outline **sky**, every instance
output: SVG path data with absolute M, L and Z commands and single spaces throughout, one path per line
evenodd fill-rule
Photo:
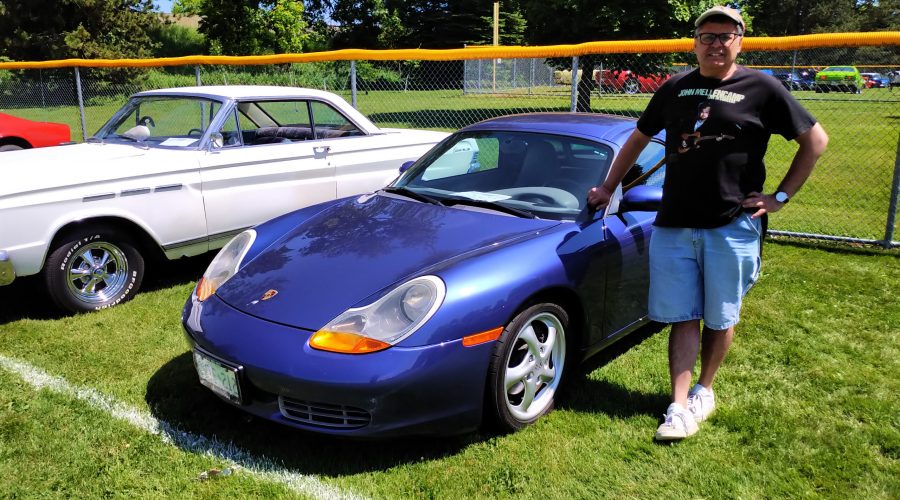
M 172 5 L 174 2 L 174 0 L 154 0 L 154 4 L 157 6 L 159 11 L 167 13 L 170 13 L 172 9 Z

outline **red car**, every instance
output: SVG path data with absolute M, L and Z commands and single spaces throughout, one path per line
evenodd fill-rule
M 595 80 L 601 91 L 610 92 L 622 92 L 630 94 L 640 93 L 653 93 L 671 76 L 667 74 L 659 75 L 640 75 L 629 70 L 603 70 L 601 71 L 595 71 Z
M 48 122 L 37 122 L 2 113 L 0 113 L 0 152 L 38 147 L 59 145 L 71 141 L 70 129 L 68 125 Z

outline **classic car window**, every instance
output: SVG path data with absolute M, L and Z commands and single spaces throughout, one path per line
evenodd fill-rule
M 111 141 L 138 142 L 151 146 L 172 147 L 197 147 L 201 138 L 206 132 L 207 128 L 221 108 L 221 104 L 215 101 L 194 97 L 168 97 L 147 96 L 132 98 L 112 120 L 102 127 L 97 134 L 98 138 Z
M 665 164 L 648 175 L 644 175 L 656 166 L 659 162 L 664 160 L 665 154 L 665 147 L 661 142 L 651 141 L 640 154 L 634 165 L 627 173 L 622 182 L 623 188 L 630 188 L 635 186 L 644 185 L 662 187 L 665 175 Z
M 326 103 L 316 101 L 312 101 L 311 104 L 315 129 L 316 139 L 364 135 L 362 131 L 351 122 L 342 114 Z
M 243 145 L 243 142 L 236 114 L 233 111 L 224 122 L 221 128 L 223 139 L 222 144 L 218 147 L 234 147 Z
M 273 101 L 243 102 L 238 104 L 239 119 L 244 145 L 254 145 L 292 142 L 312 139 L 313 137 L 307 101 L 303 100 L 291 100 L 289 101 Z

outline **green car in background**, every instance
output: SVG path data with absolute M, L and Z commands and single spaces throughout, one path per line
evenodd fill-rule
M 857 93 L 861 93 L 862 88 L 865 86 L 865 82 L 857 68 L 853 66 L 828 66 L 816 75 L 814 87 L 815 92 L 824 92 L 837 91 Z

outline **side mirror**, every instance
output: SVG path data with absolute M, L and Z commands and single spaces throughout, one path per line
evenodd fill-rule
M 646 186 L 636 186 L 628 190 L 623 196 L 619 205 L 618 212 L 637 211 L 658 211 L 661 204 L 662 196 L 662 187 Z
M 210 134 L 210 149 L 221 149 L 224 145 L 224 135 L 220 132 L 214 132 Z
M 411 166 L 416 162 L 412 160 L 404 162 L 400 167 L 398 171 L 402 174 L 403 173 L 411 167 Z

